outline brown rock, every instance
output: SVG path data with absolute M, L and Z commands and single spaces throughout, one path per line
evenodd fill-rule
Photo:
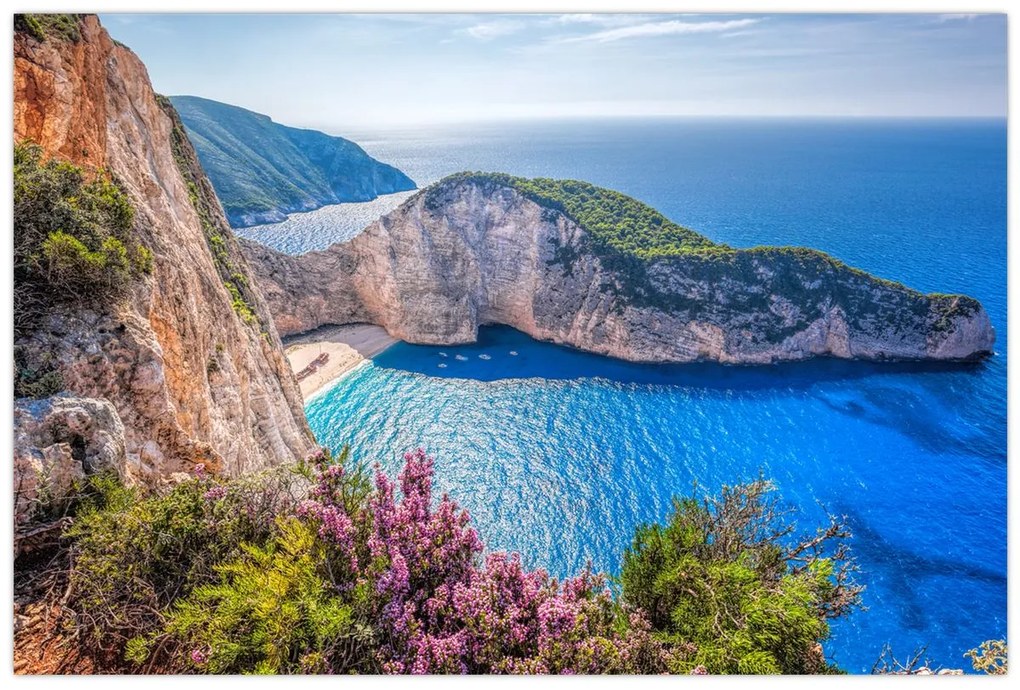
M 14 40 L 15 139 L 38 142 L 46 153 L 86 167 L 103 167 L 124 187 L 135 210 L 135 232 L 154 255 L 153 273 L 119 303 L 99 311 L 54 307 L 37 333 L 18 343 L 28 359 L 56 361 L 67 391 L 74 396 L 110 401 L 123 427 L 123 458 L 117 468 L 130 480 L 152 482 L 203 461 L 211 470 L 233 475 L 295 460 L 309 453 L 315 442 L 304 418 L 302 400 L 266 306 L 207 182 L 187 141 L 170 143 L 176 127 L 171 112 L 158 102 L 141 61 L 128 49 L 113 42 L 93 15 L 82 19 L 80 41 L 50 39 L 41 43 L 19 32 Z M 230 269 L 249 285 L 244 296 L 255 318 L 246 321 L 239 316 L 206 236 L 212 232 L 222 237 Z M 56 443 L 32 462 L 75 470 L 64 449 Z M 191 197 L 194 189 L 205 206 L 206 228 Z M 197 183 L 190 190 L 180 164 Z

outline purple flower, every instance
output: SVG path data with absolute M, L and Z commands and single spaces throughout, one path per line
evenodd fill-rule
M 395 483 L 376 464 L 375 487 L 366 508 L 349 512 L 349 479 L 341 465 L 318 466 L 315 486 L 294 511 L 299 517 L 313 522 L 319 538 L 332 555 L 334 585 L 341 591 L 364 585 L 380 631 L 379 664 L 386 673 L 561 673 L 644 672 L 665 668 L 662 663 L 646 669 L 647 659 L 664 659 L 664 646 L 652 637 L 650 626 L 640 613 L 631 613 L 629 629 L 620 631 L 605 576 L 596 574 L 590 566 L 578 576 L 559 583 L 542 570 L 524 570 L 519 554 L 489 553 L 482 562 L 483 543 L 471 525 L 469 513 L 444 494 L 434 503 L 432 489 L 434 461 L 420 448 L 404 455 L 405 464 Z
M 204 479 L 206 475 L 206 467 L 204 463 L 198 463 L 193 466 L 192 471 L 193 475 L 198 479 Z
M 209 489 L 203 494 L 203 498 L 208 501 L 216 501 L 224 498 L 227 494 L 227 488 L 222 485 L 218 485 Z
M 191 651 L 190 655 L 191 661 L 195 664 L 200 666 L 206 664 L 208 660 L 208 653 L 202 649 L 196 648 Z

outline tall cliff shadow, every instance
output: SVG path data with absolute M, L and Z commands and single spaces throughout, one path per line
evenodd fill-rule
M 930 630 L 933 611 L 939 609 L 930 601 L 923 601 L 919 594 L 918 580 L 933 577 L 943 577 L 976 581 L 990 588 L 997 588 L 1005 594 L 1007 583 L 1007 575 L 974 564 L 929 556 L 917 551 L 891 542 L 865 520 L 859 512 L 845 504 L 833 505 L 835 514 L 845 515 L 853 534 L 851 545 L 854 554 L 866 570 L 870 567 L 873 575 L 882 577 L 884 587 L 888 588 L 897 603 L 896 612 L 905 628 L 922 633 Z M 881 573 L 875 572 L 877 566 L 881 567 Z
M 1004 466 L 1007 458 L 1005 450 L 1005 425 L 995 425 L 998 415 L 989 415 L 971 407 L 968 395 L 947 395 L 934 380 L 925 387 L 925 395 L 919 394 L 914 386 L 896 385 L 879 379 L 866 386 L 856 387 L 852 390 L 829 392 L 818 392 L 815 397 L 828 408 L 838 413 L 873 424 L 889 428 L 907 436 L 927 451 L 934 454 L 951 454 L 977 457 L 999 466 Z
M 438 347 L 398 343 L 373 359 L 376 367 L 447 379 L 465 379 L 488 382 L 512 379 L 538 379 L 557 380 L 602 379 L 621 385 L 679 386 L 695 392 L 727 396 L 808 395 L 837 413 L 896 430 L 931 452 L 979 456 L 999 465 L 1005 462 L 1004 429 L 994 422 L 1002 416 L 974 405 L 972 392 L 987 364 L 983 362 L 866 362 L 825 358 L 770 365 L 736 366 L 707 363 L 677 364 L 638 364 L 538 341 L 507 326 L 481 327 L 476 344 Z
M 477 342 L 469 345 L 433 346 L 398 343 L 374 358 L 375 366 L 443 378 L 462 378 L 483 381 L 529 378 L 561 380 L 588 378 L 600 378 L 624 384 L 675 385 L 702 389 L 731 391 L 806 390 L 820 383 L 902 374 L 928 373 L 971 374 L 980 372 L 986 365 L 982 362 L 867 362 L 824 358 L 768 365 L 725 365 L 714 363 L 663 364 L 641 364 L 589 353 L 564 346 L 537 341 L 522 333 L 506 326 L 480 327 Z

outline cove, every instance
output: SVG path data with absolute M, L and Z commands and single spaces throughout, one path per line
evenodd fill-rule
M 395 345 L 309 400 L 305 409 L 318 441 L 336 450 L 348 444 L 356 460 L 397 472 L 402 451 L 420 446 L 436 457 L 436 486 L 466 507 L 488 548 L 520 551 L 528 567 L 544 567 L 557 577 L 574 573 L 590 560 L 596 568 L 614 574 L 637 523 L 664 519 L 674 495 L 709 491 L 762 474 L 775 483 L 784 500 L 797 510 L 801 532 L 822 524 L 826 511 L 846 516 L 855 533 L 853 547 L 860 564 L 866 607 L 836 624 L 825 650 L 839 665 L 852 672 L 868 671 L 886 642 L 905 652 L 927 643 L 929 656 L 949 664 L 982 640 L 1006 634 L 1006 453 L 999 420 L 982 404 L 981 385 L 990 363 L 963 364 L 872 363 L 826 360 L 762 367 L 632 364 L 535 341 L 505 326 L 482 328 L 477 344 L 452 347 Z

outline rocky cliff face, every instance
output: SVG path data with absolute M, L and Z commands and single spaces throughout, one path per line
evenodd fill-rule
M 125 190 L 135 211 L 135 232 L 154 257 L 151 275 L 135 284 L 124 298 L 102 308 L 74 309 L 54 306 L 34 333 L 15 344 L 27 361 L 47 361 L 59 371 L 66 394 L 85 400 L 74 405 L 78 417 L 92 410 L 103 410 L 103 466 L 114 466 L 131 480 L 151 482 L 203 462 L 209 469 L 231 475 L 294 460 L 309 452 L 314 443 L 303 414 L 302 401 L 262 295 L 249 278 L 250 271 L 173 113 L 153 92 L 144 66 L 131 51 L 113 42 L 93 16 L 80 19 L 77 39 L 40 38 L 19 30 L 14 37 L 14 140 L 40 143 L 46 153 L 89 169 L 105 169 Z M 51 452 L 33 445 L 34 433 L 24 433 L 20 467 L 29 467 Z M 58 427 L 70 430 L 63 439 L 49 433 L 46 447 L 88 443 L 72 430 L 89 426 L 82 421 Z M 39 419 L 30 405 L 17 419 Z M 18 498 L 19 505 L 34 500 L 32 492 Z M 46 410 L 68 407 L 67 402 L 51 404 Z
M 447 180 L 415 196 L 348 242 L 295 258 L 247 241 L 243 245 L 281 333 L 290 334 L 329 324 L 367 322 L 382 325 L 394 336 L 413 343 L 452 344 L 474 341 L 479 324 L 506 324 L 537 338 L 632 361 L 764 363 L 823 355 L 868 359 L 970 359 L 990 353 L 995 336 L 982 305 L 968 297 L 924 295 L 900 285 L 876 279 L 817 252 L 785 248 L 709 252 L 641 261 L 593 250 L 592 235 L 562 211 L 537 202 L 514 187 L 460 177 Z

